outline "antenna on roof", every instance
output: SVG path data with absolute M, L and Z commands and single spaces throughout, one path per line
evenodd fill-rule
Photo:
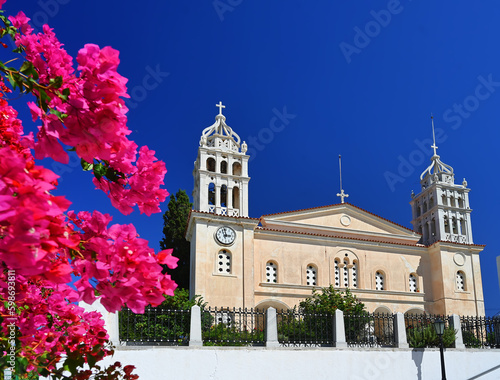
M 344 203 L 344 198 L 350 197 L 349 196 L 349 195 L 344 193 L 344 191 L 342 185 L 342 179 L 341 162 L 341 155 L 339 155 L 339 165 L 340 183 L 340 193 L 337 193 L 337 197 L 338 195 L 341 199 L 341 203 Z

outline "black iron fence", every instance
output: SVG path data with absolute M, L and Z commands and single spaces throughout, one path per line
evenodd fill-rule
M 376 313 L 355 314 L 357 315 L 344 314 L 344 322 L 346 341 L 348 346 L 375 347 L 392 347 L 396 346 L 396 340 L 394 330 L 394 314 Z
M 265 311 L 256 309 L 228 308 L 209 308 L 201 310 L 202 332 L 202 336 L 204 345 L 225 345 L 232 346 L 265 345 Z
M 172 310 L 153 308 L 146 308 L 145 314 L 134 314 L 129 308 L 124 308 L 119 314 L 119 334 L 120 340 L 129 344 L 166 345 L 188 345 L 189 338 L 191 310 Z
M 421 314 L 407 314 L 405 317 L 405 322 L 407 341 L 411 348 L 440 347 L 440 341 L 435 329 L 435 323 L 437 320 L 441 320 L 445 322 L 445 327 L 443 336 L 442 336 L 444 347 L 454 347 L 456 335 L 456 332 L 452 322 L 452 318 L 443 315 Z
M 500 348 L 500 317 L 479 317 L 461 316 L 461 326 L 463 341 L 466 347 L 473 348 Z
M 316 314 L 302 313 L 296 310 L 293 309 L 289 310 L 282 310 L 277 312 L 277 318 L 278 340 L 281 345 L 288 346 L 333 346 L 334 334 L 334 316 L 327 314 Z
M 191 319 L 191 310 L 171 310 L 156 308 L 147 308 L 144 314 L 134 314 L 129 308 L 124 308 L 119 314 L 119 339 L 130 345 L 188 345 Z M 266 345 L 266 311 L 257 309 L 227 308 L 206 308 L 201 310 L 201 324 L 203 345 L 233 346 Z M 330 314 L 309 314 L 294 309 L 276 311 L 276 327 L 280 346 L 305 346 L 328 347 L 335 345 L 335 316 Z M 349 347 L 396 347 L 395 324 L 395 314 L 365 313 L 358 315 L 344 314 L 344 328 L 346 341 Z M 411 348 L 439 347 L 440 340 L 435 330 L 435 322 L 439 319 L 445 322 L 445 329 L 442 338 L 445 347 L 454 347 L 458 325 L 453 327 L 453 317 L 426 314 L 418 315 L 404 315 L 407 342 Z M 463 342 L 467 348 L 500 348 L 500 317 L 471 317 L 461 316 L 460 320 Z

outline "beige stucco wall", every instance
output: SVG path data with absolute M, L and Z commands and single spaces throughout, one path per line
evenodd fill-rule
M 306 284 L 306 269 L 309 264 L 317 268 L 317 288 L 328 286 L 335 283 L 334 259 L 338 258 L 342 266 L 345 257 L 349 260 L 349 267 L 356 259 L 358 284 L 356 289 L 350 287 L 354 294 L 364 303 L 369 311 L 406 312 L 410 310 L 420 310 L 434 314 L 484 315 L 484 306 L 478 254 L 482 248 L 450 243 L 437 243 L 429 247 L 416 244 L 417 237 L 398 226 L 393 227 L 400 241 L 404 241 L 406 233 L 411 244 L 384 241 L 379 233 L 387 234 L 390 228 L 384 220 L 377 226 L 372 217 L 367 216 L 369 222 L 360 219 L 353 212 L 346 238 L 338 237 L 338 228 L 333 236 L 319 236 L 307 233 L 307 224 L 295 228 L 300 231 L 286 232 L 257 227 L 258 221 L 245 218 L 231 218 L 215 215 L 200 215 L 191 217 L 188 234 L 192 240 L 192 257 L 194 276 L 192 287 L 193 294 L 201 294 L 210 306 L 225 307 L 252 307 L 273 306 L 279 309 L 294 306 L 312 293 L 313 287 Z M 237 232 L 235 242 L 229 246 L 221 246 L 214 238 L 215 231 L 222 225 L 229 225 Z M 216 255 L 222 249 L 229 251 L 232 257 L 231 274 L 221 274 L 216 272 Z M 307 221 L 327 224 L 326 228 L 340 226 L 339 219 L 343 214 L 332 215 L 308 216 Z M 349 235 L 355 227 L 370 230 L 379 241 L 358 240 Z M 266 282 L 266 264 L 269 260 L 277 264 L 277 284 Z M 459 269 L 466 276 L 466 288 L 462 291 L 456 289 L 456 274 Z M 375 274 L 378 270 L 384 274 L 384 290 L 375 290 Z M 412 272 L 417 275 L 418 292 L 409 292 L 409 276 Z M 341 281 L 339 289 L 344 289 Z M 298 219 L 292 222 L 298 225 Z

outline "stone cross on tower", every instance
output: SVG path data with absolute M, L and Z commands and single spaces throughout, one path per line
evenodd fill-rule
M 434 156 L 437 156 L 437 149 L 438 147 L 436 146 L 435 133 L 434 123 L 432 113 L 431 115 L 432 128 L 433 136 L 433 145 L 431 147 L 434 151 Z
M 344 198 L 350 197 L 349 196 L 349 195 L 345 193 L 342 187 L 342 181 L 341 164 L 341 155 L 339 155 L 339 164 L 340 182 L 340 193 L 337 193 L 337 197 L 338 195 L 341 199 L 341 203 L 344 203 Z
M 223 105 L 222 104 L 221 100 L 218 105 L 217 103 L 216 106 L 217 107 L 219 107 L 219 115 L 222 115 L 222 109 L 226 107 Z

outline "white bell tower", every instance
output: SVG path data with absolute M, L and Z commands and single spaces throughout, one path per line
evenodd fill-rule
M 219 108 L 219 113 L 215 118 L 215 123 L 203 130 L 193 173 L 194 179 L 194 188 L 193 192 L 194 210 L 229 216 L 241 216 L 248 217 L 248 183 L 250 179 L 248 175 L 248 163 L 249 157 L 246 153 L 247 145 L 226 123 L 226 118 L 222 113 L 222 109 L 226 107 L 220 102 L 215 106 Z
M 471 224 L 469 201 L 467 183 L 464 179 L 461 185 L 455 184 L 453 168 L 443 163 L 437 153 L 437 147 L 435 142 L 434 123 L 432 117 L 433 145 L 434 154 L 431 158 L 431 164 L 420 176 L 422 191 L 416 197 L 413 193 L 411 202 L 413 218 L 412 223 L 415 231 L 422 234 L 421 244 L 429 245 L 437 241 L 446 241 L 469 244 L 473 244 Z

